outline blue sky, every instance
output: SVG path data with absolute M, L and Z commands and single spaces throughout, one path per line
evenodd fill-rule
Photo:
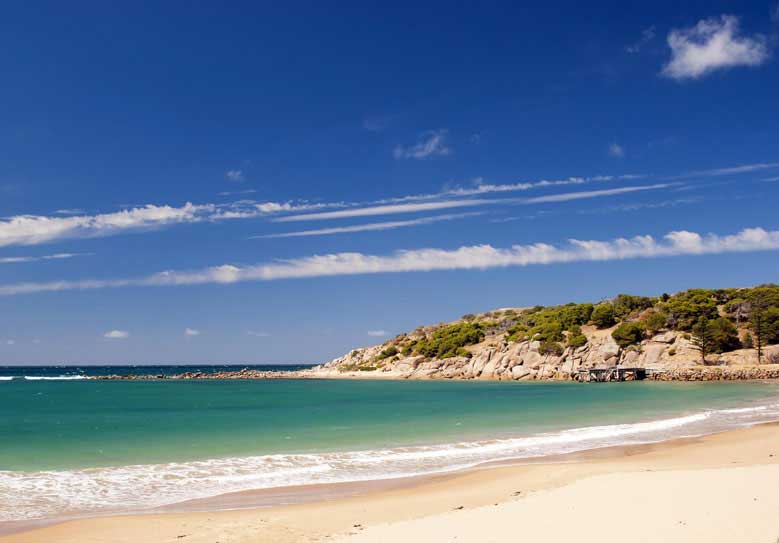
M 0 289 L 0 363 L 317 363 L 415 327 L 497 307 L 598 300 L 622 292 L 657 294 L 691 287 L 738 286 L 778 280 L 779 125 L 777 45 L 779 6 L 776 2 L 706 2 L 549 4 L 343 3 L 334 8 L 317 3 L 167 3 L 163 6 L 135 3 L 18 3 L 6 7 L 0 25 Z

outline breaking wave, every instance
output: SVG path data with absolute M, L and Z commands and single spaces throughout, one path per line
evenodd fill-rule
M 584 427 L 511 438 L 355 451 L 302 454 L 280 454 L 157 464 L 74 470 L 27 472 L 0 471 L 0 521 L 22 520 L 113 512 L 134 511 L 237 491 L 311 484 L 374 480 L 451 471 L 474 466 L 488 461 L 532 458 L 618 445 L 655 442 L 683 436 L 700 435 L 758 423 L 779 420 L 779 403 L 747 407 L 704 411 L 671 418 L 633 423 Z

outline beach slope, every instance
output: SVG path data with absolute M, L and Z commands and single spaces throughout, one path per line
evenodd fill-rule
M 1 543 L 24 543 L 55 541 L 62 543 L 123 542 L 145 543 L 172 542 L 202 543 L 339 541 L 351 543 L 403 541 L 407 542 L 564 541 L 596 541 L 600 543 L 632 541 L 697 542 L 777 542 L 779 531 L 779 425 L 770 424 L 699 438 L 681 439 L 660 444 L 611 448 L 550 459 L 555 463 L 486 467 L 457 474 L 420 478 L 416 482 L 391 489 L 381 488 L 355 496 L 284 507 L 214 512 L 188 512 L 82 519 L 0 537 Z

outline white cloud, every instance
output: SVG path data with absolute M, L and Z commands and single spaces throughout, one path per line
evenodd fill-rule
M 55 214 L 62 215 L 80 215 L 84 214 L 84 211 L 80 209 L 60 209 L 55 211 Z
M 105 214 L 71 216 L 65 217 L 53 216 L 20 215 L 0 220 L 0 247 L 18 245 L 33 245 L 73 238 L 86 238 L 116 235 L 127 232 L 152 229 L 177 224 L 256 218 L 282 213 L 301 212 L 319 209 L 345 207 L 343 203 L 312 204 L 305 202 L 256 202 L 249 199 L 225 204 L 206 204 L 196 205 L 188 202 L 180 207 L 165 205 L 147 205 Z
M 243 195 L 248 194 L 252 194 L 258 192 L 256 189 L 245 189 L 247 190 L 233 191 L 223 191 L 218 193 L 219 196 Z
M 653 40 L 656 35 L 655 26 L 653 25 L 643 30 L 641 36 L 637 41 L 630 45 L 625 48 L 626 52 L 633 54 L 637 53 L 645 46 L 651 41 Z
M 588 177 L 573 177 L 557 180 L 548 180 L 544 179 L 532 182 L 523 182 L 504 184 L 497 184 L 485 183 L 483 178 L 479 177 L 473 179 L 470 186 L 460 186 L 435 193 L 411 195 L 380 200 L 374 203 L 379 204 L 431 200 L 452 197 L 463 197 L 497 193 L 524 191 L 540 188 L 586 184 L 594 182 L 602 182 L 640 179 L 646 177 L 645 175 L 629 174 L 621 175 L 600 175 Z
M 767 182 L 774 182 L 779 181 L 779 176 L 775 177 L 766 178 L 762 179 L 762 181 Z
M 14 245 L 33 245 L 60 239 L 82 237 L 94 237 L 115 234 L 123 231 L 145 229 L 176 223 L 195 222 L 203 220 L 208 213 L 213 213 L 214 209 L 212 205 L 199 206 L 187 203 L 181 207 L 148 205 L 106 214 L 57 217 L 22 215 L 0 220 L 0 247 Z
M 416 144 L 408 147 L 398 145 L 393 152 L 393 156 L 397 159 L 423 159 L 435 156 L 443 156 L 451 154 L 451 150 L 446 143 L 447 130 L 437 130 L 424 133 Z
M 608 196 L 640 191 L 667 188 L 671 184 L 656 184 L 652 185 L 622 187 L 611 189 L 565 193 L 529 198 L 479 199 L 470 199 L 448 200 L 433 202 L 407 203 L 353 208 L 335 211 L 290 215 L 277 218 L 273 222 L 296 222 L 318 220 L 327 220 L 369 216 L 412 213 L 445 209 L 491 205 L 524 205 L 575 200 Z
M 376 337 L 382 337 L 387 335 L 386 331 L 384 330 L 372 330 L 367 332 L 368 337 L 369 336 Z
M 764 36 L 757 34 L 751 37 L 739 35 L 739 20 L 736 16 L 723 15 L 719 18 L 712 18 L 701 20 L 692 28 L 672 30 L 669 34 L 667 40 L 671 50 L 671 60 L 663 67 L 662 74 L 677 80 L 699 78 L 716 70 L 742 66 L 758 66 L 768 59 L 767 41 Z
M 201 333 L 200 331 L 195 329 L 189 328 L 185 328 L 184 333 L 185 336 L 192 337 L 200 335 Z
M 103 334 L 103 337 L 109 339 L 125 339 L 130 336 L 129 332 L 121 330 L 112 330 Z
M 317 229 L 273 234 L 258 236 L 253 236 L 249 239 L 257 239 L 301 237 L 328 235 L 369 231 L 380 231 L 422 225 L 431 224 L 436 222 L 453 220 L 480 215 L 484 213 L 472 212 L 473 213 L 451 214 L 447 214 L 402 221 L 390 221 L 349 226 Z
M 646 235 L 604 241 L 571 239 L 565 244 L 555 245 L 542 242 L 526 245 L 516 245 L 506 248 L 497 248 L 487 244 L 461 247 L 457 249 L 425 249 L 403 250 L 387 255 L 374 255 L 355 252 L 327 254 L 241 267 L 228 264 L 194 271 L 167 271 L 140 278 L 105 280 L 60 281 L 42 283 L 23 283 L 0 285 L 0 296 L 39 292 L 149 286 L 177 286 L 211 284 L 230 284 L 240 282 L 384 273 L 419 272 L 439 270 L 479 270 L 517 266 L 542 265 L 589 261 L 609 261 L 630 259 L 779 250 L 779 231 L 769 231 L 755 226 L 731 235 L 703 234 L 687 231 L 673 231 L 659 239 Z
M 624 148 L 616 142 L 611 144 L 610 143 L 608 150 L 610 155 L 617 157 L 623 157 L 625 154 Z
M 82 256 L 87 256 L 89 253 L 56 253 L 56 254 L 37 256 L 26 256 L 4 257 L 0 257 L 0 264 L 19 263 L 27 263 L 40 261 L 61 260 Z
M 13 345 L 15 344 L 15 340 L 11 339 L 7 340 L 6 339 L 6 344 L 9 345 Z
M 484 205 L 499 202 L 499 200 L 466 199 L 468 200 L 451 200 L 436 202 L 385 205 L 347 209 L 343 210 L 297 215 L 292 215 L 276 218 L 273 222 L 298 222 L 303 221 L 336 219 L 371 216 L 408 213 Z
M 770 163 L 757 163 L 741 165 L 737 166 L 695 171 L 671 177 L 669 179 L 684 179 L 696 177 L 716 176 L 735 175 L 771 169 L 779 168 L 779 162 L 774 162 Z
M 622 187 L 617 188 L 556 194 L 529 198 L 520 201 L 520 203 L 529 204 L 547 203 L 569 201 L 619 195 L 628 193 L 667 188 L 673 186 L 673 184 L 665 183 L 660 184 Z
M 228 180 L 238 182 L 245 180 L 245 176 L 243 170 L 233 169 L 235 170 L 228 170 L 225 174 L 225 176 Z
M 247 331 L 247 335 L 255 337 L 265 338 L 270 337 L 270 334 L 266 332 L 262 331 Z

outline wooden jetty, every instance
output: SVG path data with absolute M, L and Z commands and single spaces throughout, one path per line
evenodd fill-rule
M 577 371 L 577 380 L 584 382 L 605 382 L 624 381 L 641 380 L 645 379 L 652 370 L 645 368 L 616 366 L 607 368 L 600 367 L 584 368 Z

